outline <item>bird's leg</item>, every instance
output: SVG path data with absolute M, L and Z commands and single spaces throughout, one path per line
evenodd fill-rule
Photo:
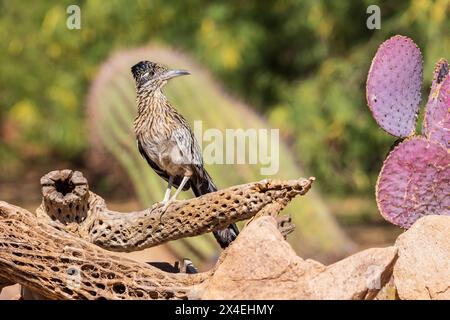
M 171 177 L 169 177 L 168 186 L 166 190 L 164 198 L 162 202 L 164 203 L 164 204 L 168 202 L 170 198 L 171 191 L 173 180 L 173 178 Z
M 186 176 L 184 176 L 178 188 L 175 193 L 168 201 L 162 203 L 164 203 L 164 204 L 160 218 L 161 218 L 164 213 L 165 213 L 167 208 L 171 202 L 176 200 L 176 198 L 183 189 L 185 185 L 188 181 L 190 177 Z
M 187 176 L 184 176 L 181 183 L 180 184 L 178 188 L 175 193 L 170 200 L 173 201 L 171 200 L 176 200 L 176 198 L 183 189 L 185 185 L 188 181 L 191 178 Z

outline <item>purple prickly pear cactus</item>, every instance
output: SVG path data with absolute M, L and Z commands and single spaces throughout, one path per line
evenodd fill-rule
M 425 109 L 425 113 L 423 125 L 423 132 L 427 138 L 441 144 L 448 149 L 450 148 L 450 84 L 449 67 L 447 62 L 445 59 L 441 59 L 438 63 L 436 67 L 434 76 L 428 101 Z
M 419 49 L 411 39 L 403 36 L 394 36 L 380 46 L 374 58 L 368 75 L 366 95 L 369 107 L 377 123 L 387 132 L 398 137 L 409 137 L 393 149 L 386 159 L 379 176 L 376 188 L 376 195 L 379 211 L 387 221 L 408 229 L 416 220 L 425 215 L 433 214 L 450 215 L 450 79 L 448 62 L 443 59 L 439 61 L 436 67 L 430 94 L 426 108 L 423 129 L 425 136 L 415 135 L 415 126 L 419 108 L 422 73 L 422 57 Z
M 434 214 L 450 215 L 450 164 L 449 155 L 446 150 L 439 145 L 423 137 L 416 136 L 406 140 L 395 148 L 386 159 L 378 179 L 376 191 L 377 204 L 380 212 L 384 218 L 394 224 L 408 228 L 419 218 L 425 215 Z
M 382 129 L 391 134 L 398 137 L 406 137 L 414 133 L 417 116 L 421 99 L 422 67 L 422 56 L 420 50 L 417 46 L 410 38 L 403 36 L 394 36 L 382 44 L 379 48 L 374 58 L 367 78 L 366 95 L 368 105 L 376 121 Z
M 445 79 L 449 73 L 449 66 L 447 60 L 443 58 L 441 58 L 437 63 L 435 67 L 429 98 L 432 98 L 433 95 L 436 94 L 436 89 L 438 89 L 442 84 Z

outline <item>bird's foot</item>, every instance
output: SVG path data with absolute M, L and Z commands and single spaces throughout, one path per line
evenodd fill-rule
M 170 204 L 174 202 L 173 198 L 169 198 L 171 199 L 165 201 L 164 199 L 161 203 L 162 205 L 162 207 L 160 217 L 160 222 L 162 222 L 162 218 L 165 213 L 166 213 L 167 209 L 168 208 Z

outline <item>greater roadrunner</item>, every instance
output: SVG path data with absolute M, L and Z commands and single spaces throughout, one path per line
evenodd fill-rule
M 165 66 L 148 61 L 141 61 L 132 67 L 131 71 L 136 82 L 138 114 L 134 122 L 135 132 L 139 151 L 156 173 L 168 182 L 168 186 L 163 201 L 166 207 L 170 201 L 175 200 L 180 192 L 191 188 L 197 197 L 207 193 L 217 191 L 216 187 L 211 178 L 203 166 L 203 161 L 199 145 L 188 123 L 169 102 L 162 91 L 163 87 L 169 79 L 190 73 L 184 70 L 169 70 Z M 223 249 L 236 238 L 239 233 L 236 224 L 231 224 L 225 229 L 213 232 L 216 239 Z M 178 189 L 170 199 L 172 185 Z

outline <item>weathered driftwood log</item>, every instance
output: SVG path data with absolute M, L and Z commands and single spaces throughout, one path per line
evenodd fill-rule
M 128 251 L 139 250 L 179 238 L 197 235 L 223 227 L 233 222 L 250 218 L 256 215 L 275 215 L 295 196 L 305 194 L 311 186 L 313 178 L 287 181 L 276 181 L 266 180 L 225 189 L 193 199 L 172 202 L 164 212 L 160 203 L 140 212 L 121 213 L 109 210 L 102 198 L 89 190 L 87 180 L 78 172 L 64 170 L 50 172 L 41 179 L 43 200 L 35 215 L 22 208 L 0 201 L 0 287 L 14 283 L 18 283 L 46 298 L 55 299 L 162 299 L 184 299 L 192 287 L 201 283 L 211 275 L 214 271 L 198 274 L 171 274 L 146 264 L 123 258 L 101 248 L 117 251 Z
M 0 201 L 0 268 L 2 276 L 13 282 L 18 283 L 37 292 L 43 297 L 51 299 L 96 299 L 100 298 L 113 299 L 182 299 L 193 285 L 201 282 L 208 277 L 208 273 L 194 274 L 174 274 L 165 272 L 144 263 L 140 263 L 120 257 L 67 232 L 58 230 L 47 224 L 39 221 L 29 212 L 24 209 Z
M 68 170 L 50 172 L 41 179 L 43 198 L 42 204 L 37 210 L 37 216 L 40 221 L 69 232 L 109 250 L 116 251 L 135 251 L 158 245 L 171 240 L 198 235 L 217 229 L 225 227 L 232 222 L 248 219 L 256 215 L 277 215 L 295 196 L 305 194 L 310 188 L 314 178 L 285 181 L 273 180 L 265 180 L 233 187 L 188 200 L 173 201 L 164 211 L 162 204 L 157 203 L 150 208 L 142 211 L 123 213 L 109 210 L 102 198 L 89 190 L 87 181 L 80 172 Z

